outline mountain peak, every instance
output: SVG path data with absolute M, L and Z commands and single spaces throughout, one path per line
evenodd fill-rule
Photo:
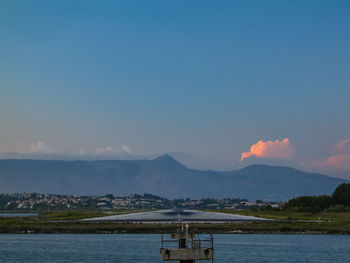
M 164 154 L 152 160 L 155 161 L 160 162 L 164 162 L 178 164 L 182 165 L 180 163 L 171 156 L 168 154 Z

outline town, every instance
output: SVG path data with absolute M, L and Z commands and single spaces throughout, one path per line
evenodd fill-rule
M 196 200 L 188 199 L 178 199 L 170 200 L 151 194 L 134 194 L 124 197 L 117 197 L 111 194 L 100 196 L 59 195 L 53 194 L 29 193 L 10 193 L 6 194 L 0 194 L 0 211 L 41 211 L 64 210 L 100 210 L 104 211 L 109 210 L 116 210 L 167 209 L 175 207 L 193 209 L 227 209 L 231 210 L 242 209 L 252 209 L 276 208 L 280 208 L 285 204 L 282 202 L 271 202 L 258 200 L 252 202 L 245 199 L 235 198 L 214 199 L 210 198 Z

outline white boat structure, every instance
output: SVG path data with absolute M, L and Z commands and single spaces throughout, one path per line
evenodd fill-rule
M 199 235 L 189 232 L 189 224 L 187 223 L 184 225 L 183 222 L 176 233 L 168 234 L 170 235 L 169 239 L 164 239 L 164 234 L 161 235 L 161 246 L 160 251 L 161 257 L 163 261 L 177 261 L 181 263 L 192 263 L 198 260 L 206 260 L 214 262 L 214 246 L 213 235 L 210 233 L 208 238 L 201 239 Z

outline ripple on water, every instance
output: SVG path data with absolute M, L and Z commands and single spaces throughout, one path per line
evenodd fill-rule
M 92 263 L 101 262 L 140 263 L 161 262 L 159 253 L 160 235 L 154 234 L 150 235 L 140 234 L 117 234 L 113 235 L 73 234 L 2 234 L 0 238 L 0 262 L 4 263 L 25 262 L 51 262 L 55 263 L 64 262 L 77 262 Z M 350 236 L 340 235 L 302 235 L 240 234 L 223 235 L 219 234 L 214 236 L 215 254 L 215 262 L 225 263 L 242 262 L 252 263 L 257 262 L 287 262 L 326 262 L 343 263 L 350 258 Z

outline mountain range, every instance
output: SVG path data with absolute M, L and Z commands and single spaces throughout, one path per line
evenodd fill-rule
M 299 195 L 310 195 L 331 194 L 336 186 L 348 180 L 326 176 L 322 174 L 305 172 L 288 167 L 261 165 L 252 165 L 242 169 L 225 172 L 208 170 L 204 171 L 192 169 L 186 167 L 168 155 L 164 155 L 152 160 L 120 160 L 86 161 L 40 160 L 16 159 L 6 159 L 0 160 L 0 193 L 19 192 L 32 192 L 60 194 L 98 195 L 113 194 L 119 197 L 135 193 L 149 193 L 168 198 L 229 198 L 236 197 L 252 200 L 263 200 L 282 201 Z

